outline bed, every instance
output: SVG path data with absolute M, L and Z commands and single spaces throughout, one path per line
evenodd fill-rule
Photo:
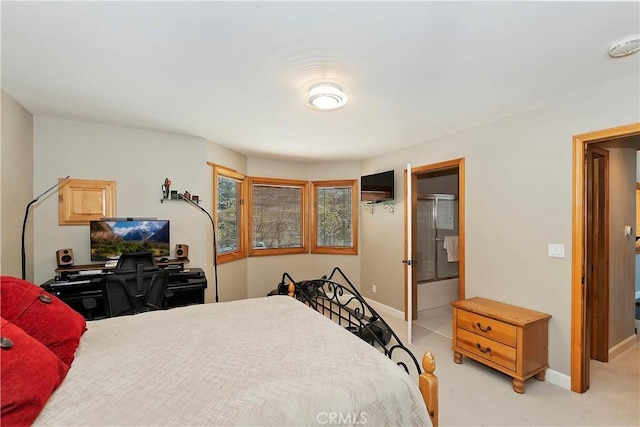
M 424 402 L 436 401 L 432 361 L 428 355 L 425 359 L 426 372 L 420 377 L 421 389 L 416 386 L 418 378 L 412 377 L 373 346 L 322 314 L 289 296 L 274 296 L 223 303 L 197 305 L 87 322 L 76 352 L 66 359 L 70 368 L 35 419 L 34 425 L 78 426 L 95 425 L 357 425 L 407 425 L 422 426 L 432 424 Z M 5 363 L 3 358 L 3 395 L 11 392 L 5 381 Z M 7 404 L 3 396 L 3 418 Z

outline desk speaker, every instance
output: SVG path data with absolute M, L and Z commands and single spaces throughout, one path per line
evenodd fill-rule
M 175 251 L 175 257 L 178 259 L 184 259 L 188 258 L 189 245 L 185 244 L 176 244 Z
M 56 252 L 56 258 L 58 267 L 66 266 L 70 266 L 74 264 L 73 250 L 70 248 L 66 249 L 61 249 L 57 251 Z

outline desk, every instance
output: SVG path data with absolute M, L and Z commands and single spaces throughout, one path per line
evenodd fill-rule
M 81 271 L 99 270 L 109 272 L 113 272 L 115 269 L 115 264 L 112 266 L 106 266 L 106 264 L 98 263 L 93 264 L 77 265 L 76 264 L 69 266 L 61 266 L 55 269 L 56 275 L 61 281 L 67 281 L 70 276 L 76 275 Z M 181 270 L 185 269 L 185 264 L 190 262 L 186 257 L 181 259 L 171 259 L 164 261 L 156 260 L 156 264 L 161 268 L 177 268 Z
M 59 280 L 51 279 L 41 285 L 43 289 L 59 298 L 89 320 L 102 318 L 106 317 L 104 308 L 105 302 L 101 281 L 104 276 L 113 272 L 103 272 L 98 274 L 81 276 L 77 275 L 68 276 L 66 280 Z M 204 303 L 204 293 L 207 286 L 207 280 L 203 270 L 199 268 L 189 268 L 181 270 L 170 269 L 169 281 L 167 287 L 173 295 L 166 299 L 167 309 L 187 305 Z M 95 298 L 97 306 L 89 312 L 83 305 L 83 301 L 89 298 Z

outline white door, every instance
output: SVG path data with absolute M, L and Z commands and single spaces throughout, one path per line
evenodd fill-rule
M 403 261 L 407 270 L 407 274 L 405 276 L 407 281 L 406 285 L 407 293 L 407 331 L 408 343 L 412 344 L 413 306 L 413 300 L 415 297 L 413 294 L 413 264 L 412 255 L 413 251 L 412 234 L 412 172 L 411 165 L 409 162 L 406 169 L 405 184 L 406 182 L 405 195 L 406 216 L 405 220 L 407 237 L 406 235 L 406 250 L 407 258 Z

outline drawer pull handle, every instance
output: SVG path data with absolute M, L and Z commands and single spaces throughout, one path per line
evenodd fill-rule
M 480 344 L 481 343 L 477 343 L 476 346 L 480 352 L 485 353 L 491 352 L 491 348 L 490 347 L 486 347 L 486 349 L 483 349 Z
M 484 330 L 482 327 L 481 323 L 477 322 L 476 324 L 479 329 L 483 332 L 488 332 L 492 330 L 491 326 L 487 326 Z

